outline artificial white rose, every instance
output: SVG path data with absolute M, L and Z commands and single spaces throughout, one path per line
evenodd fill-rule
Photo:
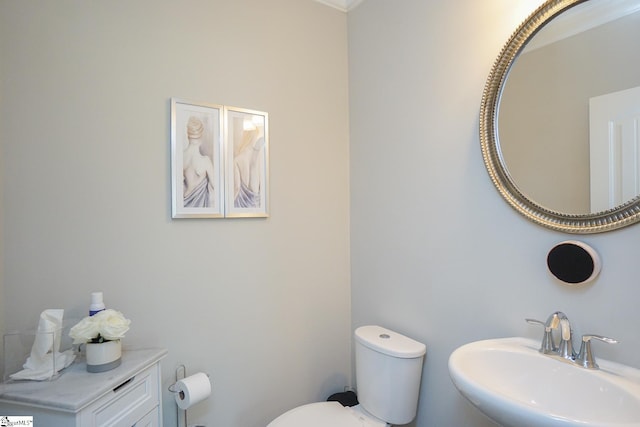
M 109 309 L 98 312 L 93 316 L 100 326 L 99 333 L 105 340 L 115 340 L 123 338 L 125 334 L 129 329 L 131 321 L 125 318 L 123 314 L 117 311 L 110 309 Z
M 69 334 L 73 341 L 74 344 L 86 343 L 96 338 L 99 334 L 98 328 L 94 318 L 92 317 L 86 317 L 77 324 L 70 329 Z
M 125 334 L 129 329 L 131 321 L 125 318 L 123 314 L 113 309 L 107 309 L 99 312 L 92 316 L 85 317 L 80 322 L 70 329 L 69 334 L 74 344 L 78 344 L 90 342 L 94 340 L 102 341 L 117 340 L 123 338 Z

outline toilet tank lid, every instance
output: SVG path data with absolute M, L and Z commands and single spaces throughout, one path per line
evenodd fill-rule
M 355 337 L 358 342 L 365 346 L 381 353 L 400 358 L 417 358 L 423 356 L 426 352 L 426 345 L 400 334 L 379 326 L 371 325 L 357 328 L 355 332 Z

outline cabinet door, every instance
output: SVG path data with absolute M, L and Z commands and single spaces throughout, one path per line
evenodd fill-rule
M 106 427 L 110 426 L 117 427 L 134 425 L 149 413 L 160 406 L 159 385 L 159 368 L 157 364 L 140 372 L 89 406 L 81 412 L 81 426 L 86 427 Z
M 133 427 L 161 427 L 160 422 L 160 411 L 158 407 L 150 412 L 132 426 Z

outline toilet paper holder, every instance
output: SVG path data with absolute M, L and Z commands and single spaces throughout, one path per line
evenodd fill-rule
M 175 379 L 176 381 L 168 387 L 168 391 L 175 394 L 180 393 L 180 391 L 175 388 L 178 381 L 186 377 L 186 367 L 183 363 L 176 368 L 175 375 Z
M 175 394 L 180 392 L 175 388 L 177 383 L 177 381 L 186 377 L 186 367 L 183 363 L 176 368 L 175 375 L 175 379 L 176 381 L 168 387 L 168 391 Z
M 175 382 L 168 387 L 168 391 L 175 394 L 182 393 L 181 391 L 176 389 L 176 385 L 178 381 L 187 377 L 186 372 L 186 368 L 184 364 L 182 364 L 177 367 L 175 372 L 176 382 Z M 210 378 L 210 374 L 206 373 L 205 374 Z
M 176 386 L 179 381 L 187 377 L 186 365 L 182 364 L 176 367 L 175 376 L 176 381 L 168 387 L 168 391 L 174 394 L 179 395 L 180 399 L 184 399 L 185 396 L 183 391 L 177 389 Z M 179 414 L 181 410 L 184 414 L 184 427 L 188 427 L 187 414 L 187 409 L 181 409 L 179 406 L 177 409 L 178 416 L 179 421 Z M 210 379 L 210 375 L 207 373 L 204 374 Z

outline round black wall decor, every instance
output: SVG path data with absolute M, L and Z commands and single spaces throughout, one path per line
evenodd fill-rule
M 565 283 L 573 285 L 586 283 L 592 280 L 599 274 L 601 266 L 599 257 L 595 250 L 585 243 L 577 241 L 564 241 L 553 247 L 549 252 L 547 258 L 547 265 L 549 270 L 556 278 Z

